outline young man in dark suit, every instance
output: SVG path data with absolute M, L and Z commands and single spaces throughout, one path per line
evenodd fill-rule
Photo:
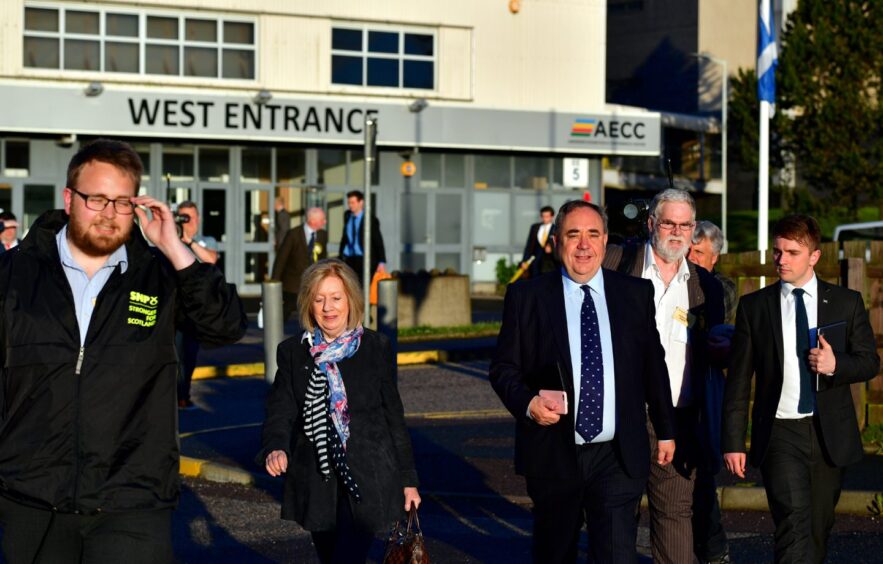
M 322 259 L 327 258 L 327 249 L 328 235 L 325 229 L 326 219 L 325 212 L 320 208 L 314 207 L 307 211 L 305 222 L 286 233 L 275 259 L 272 274 L 273 279 L 281 281 L 283 286 L 283 319 L 287 320 L 297 307 L 297 296 L 303 273 L 310 265 Z
M 534 277 L 546 272 L 556 270 L 553 245 L 554 227 L 554 209 L 550 206 L 545 206 L 540 210 L 541 222 L 531 225 L 525 246 L 521 266 L 526 266 L 528 260 L 533 256 L 534 259 L 529 268 L 530 276 Z
M 760 467 L 775 526 L 775 562 L 824 562 L 827 538 L 834 521 L 834 510 L 840 495 L 843 467 L 862 459 L 862 446 L 849 385 L 870 380 L 879 372 L 875 338 L 860 293 L 819 280 L 813 270 L 820 257 L 820 227 L 812 217 L 794 214 L 779 221 L 773 230 L 773 255 L 780 282 L 741 298 L 737 311 L 736 326 L 724 398 L 722 445 L 727 469 L 743 478 L 747 460 Z M 756 375 L 750 456 L 746 457 L 745 442 L 752 374 Z M 810 328 L 829 329 L 829 340 L 819 336 L 818 345 L 812 348 Z
M 635 513 L 650 470 L 650 445 L 645 423 L 648 411 L 659 440 L 654 464 L 665 465 L 672 460 L 675 449 L 671 396 L 664 358 L 654 319 L 653 290 L 650 282 L 601 269 L 607 238 L 606 214 L 596 205 L 579 200 L 562 205 L 557 218 L 555 244 L 564 269 L 510 285 L 505 300 L 502 326 L 490 371 L 490 382 L 516 421 L 515 468 L 526 477 L 527 490 L 534 504 L 533 556 L 535 563 L 575 562 L 580 528 L 587 521 L 591 559 L 598 562 L 637 562 Z M 539 396 L 541 390 L 565 390 L 568 412 L 562 414 L 555 401 Z
M 365 223 L 364 219 L 364 194 L 360 191 L 354 190 L 347 193 L 347 200 L 348 210 L 344 215 L 344 228 L 340 245 L 340 258 L 355 271 L 360 280 L 363 272 L 364 258 Z M 371 244 L 370 255 L 371 265 L 370 272 L 385 272 L 385 264 L 386 260 L 383 240 L 378 219 L 372 216 L 371 221 Z

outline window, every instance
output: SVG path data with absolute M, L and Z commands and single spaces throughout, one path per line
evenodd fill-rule
M 253 80 L 255 76 L 255 22 L 179 15 L 127 12 L 112 8 L 95 10 L 25 6 L 25 22 L 23 63 L 25 67 L 34 68 L 150 74 L 212 78 Z
M 338 27 L 333 27 L 332 34 L 331 76 L 333 84 L 362 86 L 433 90 L 435 86 L 435 34 L 419 31 Z

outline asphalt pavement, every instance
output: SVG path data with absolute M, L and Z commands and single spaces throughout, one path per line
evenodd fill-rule
M 399 367 L 399 385 L 411 434 L 424 503 L 420 516 L 433 562 L 526 562 L 530 561 L 530 507 L 522 478 L 513 473 L 514 424 L 487 382 L 488 360 L 476 359 L 433 365 Z M 314 562 L 309 535 L 296 524 L 279 520 L 282 480 L 268 477 L 253 459 L 260 445 L 260 428 L 267 385 L 262 378 L 220 378 L 194 382 L 193 397 L 200 410 L 180 412 L 181 448 L 184 456 L 213 461 L 249 476 L 253 483 L 248 486 L 185 478 L 180 509 L 173 520 L 176 554 L 181 562 Z M 867 515 L 838 515 L 832 540 L 830 562 L 883 562 L 883 538 L 880 519 Z M 772 554 L 772 523 L 767 511 L 724 511 L 734 562 L 770 562 Z M 846 476 L 846 488 L 883 491 L 883 457 L 869 456 Z M 639 548 L 644 562 L 649 562 L 649 540 L 645 514 L 639 533 Z M 371 555 L 374 562 L 382 560 L 382 542 L 377 542 Z M 584 531 L 580 540 L 581 553 L 585 553 L 587 542 Z M 749 476 L 748 482 L 758 482 L 757 476 Z

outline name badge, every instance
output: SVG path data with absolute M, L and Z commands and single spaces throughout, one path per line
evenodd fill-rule
M 689 316 L 688 312 L 680 307 L 676 307 L 673 316 L 673 320 L 685 327 L 689 326 Z

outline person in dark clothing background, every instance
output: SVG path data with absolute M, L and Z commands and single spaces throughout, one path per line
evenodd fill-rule
M 363 273 L 364 255 L 365 226 L 364 217 L 364 194 L 360 191 L 354 190 L 347 193 L 347 200 L 348 210 L 344 215 L 344 228 L 340 245 L 340 257 L 356 274 L 360 281 Z M 372 216 L 371 221 L 371 246 L 370 250 L 371 272 L 385 272 L 386 256 L 379 220 Z
M 299 288 L 304 271 L 311 265 L 327 257 L 327 250 L 328 234 L 324 228 L 326 224 L 326 214 L 321 208 L 315 207 L 309 209 L 306 214 L 306 221 L 288 232 L 278 252 L 273 265 L 272 279 L 282 281 L 283 299 L 283 320 L 288 320 L 297 307 L 297 299 Z
M 520 266 L 525 267 L 532 256 L 534 260 L 530 265 L 528 271 L 532 278 L 542 273 L 553 271 L 556 267 L 553 249 L 554 223 L 555 210 L 550 206 L 545 206 L 540 210 L 541 222 L 531 225 L 525 246 L 522 261 Z
M 2 551 L 8 563 L 60 562 L 149 564 L 172 562 L 171 514 L 179 495 L 176 395 L 175 326 L 187 319 L 202 342 L 220 345 L 236 341 L 245 333 L 246 319 L 239 297 L 216 267 L 199 263 L 178 236 L 172 212 L 168 206 L 148 196 L 136 196 L 143 168 L 137 153 L 126 143 L 99 139 L 83 147 L 69 163 L 63 210 L 48 211 L 37 220 L 16 252 L 0 255 L 0 336 L 2 340 L 2 423 L 0 429 L 0 522 L 3 528 Z

